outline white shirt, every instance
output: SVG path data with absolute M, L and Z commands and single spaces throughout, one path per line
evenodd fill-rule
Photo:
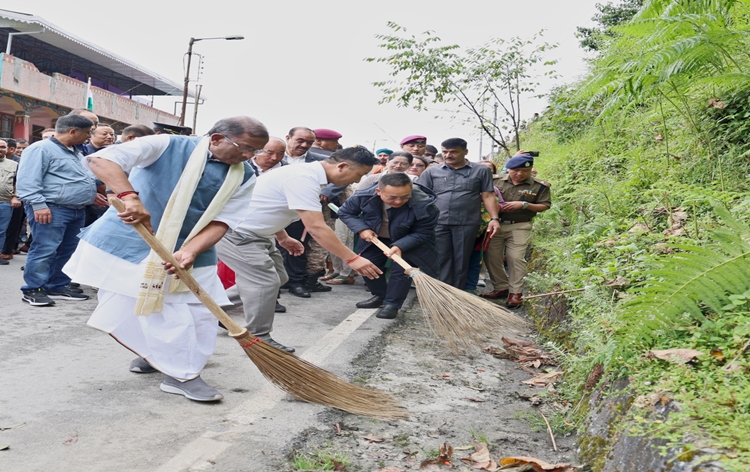
M 267 172 L 274 169 L 278 168 L 282 166 L 281 162 L 279 162 L 270 168 L 264 171 L 261 166 L 257 163 L 257 161 L 255 157 L 251 158 L 253 164 L 257 170 L 260 176 Z
M 237 227 L 235 231 L 239 233 L 251 233 L 263 237 L 272 238 L 275 233 L 283 229 L 293 222 L 300 219 L 297 210 L 314 211 L 321 212 L 320 191 L 328 182 L 324 167 L 317 161 L 293 166 L 287 165 L 266 174 L 257 181 L 246 218 Z
M 170 140 L 170 135 L 164 134 L 139 138 L 122 144 L 109 146 L 89 156 L 82 158 L 83 165 L 90 170 L 87 157 L 97 157 L 117 163 L 127 174 L 135 167 L 147 167 L 155 162 L 168 147 Z M 247 205 L 256 182 L 256 178 L 254 175 L 237 189 L 214 220 L 223 222 L 233 229 L 247 216 Z
M 305 162 L 308 152 L 307 152 L 301 156 L 297 157 L 293 157 L 287 154 L 285 154 L 285 160 L 288 165 L 299 164 L 305 163 Z

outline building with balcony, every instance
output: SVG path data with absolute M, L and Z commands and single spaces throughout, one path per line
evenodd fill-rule
M 119 133 L 124 127 L 133 124 L 152 126 L 154 122 L 177 124 L 180 117 L 152 106 L 154 96 L 172 95 L 182 97 L 183 86 L 62 30 L 37 16 L 0 9 L 0 51 L 4 50 L 0 64 L 0 138 L 22 138 L 32 142 L 41 139 L 42 129 L 53 127 L 57 118 L 76 108 L 86 108 L 88 82 L 90 78 L 95 113 L 99 116 L 101 122 L 109 124 Z

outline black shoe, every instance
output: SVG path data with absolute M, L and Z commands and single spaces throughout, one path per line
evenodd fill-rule
M 45 289 L 41 288 L 31 290 L 26 290 L 22 291 L 23 293 L 22 301 L 26 302 L 33 306 L 48 306 L 55 305 L 55 301 L 50 298 L 47 293 Z
M 281 344 L 269 337 L 270 338 L 264 339 L 262 339 L 262 341 L 278 349 L 291 353 L 295 352 L 295 348 L 285 346 Z
M 2 259 L 0 259 L 0 265 L 8 265 L 10 264 L 8 260 Z
M 224 324 L 220 321 L 218 321 L 218 326 L 223 329 L 226 330 L 228 330 Z
M 83 289 L 80 288 L 80 284 L 76 284 L 70 283 L 66 288 L 66 290 L 71 292 L 74 293 L 84 293 Z
M 382 319 L 394 319 L 398 316 L 399 309 L 396 305 L 386 304 L 376 312 L 375 317 Z
M 384 299 L 382 297 L 375 295 L 369 299 L 361 302 L 356 303 L 356 308 L 379 308 L 383 306 Z
M 305 289 L 306 289 L 310 292 L 328 292 L 332 290 L 332 287 L 323 285 L 318 282 L 317 282 L 313 285 L 305 285 Z
M 300 285 L 289 286 L 289 293 L 298 297 L 305 298 L 310 298 L 311 296 L 309 291 L 304 287 Z
M 280 303 L 276 302 L 276 305 L 274 311 L 276 313 L 284 313 L 287 311 L 285 306 L 281 305 Z
M 78 283 L 72 282 L 68 284 L 69 286 L 77 288 L 80 288 L 80 283 Z
M 279 289 L 286 289 L 290 288 L 290 286 L 288 282 L 283 285 L 279 287 L 281 288 Z
M 89 296 L 81 293 L 77 293 L 67 289 L 59 292 L 48 292 L 48 297 L 54 300 L 84 301 L 89 299 Z

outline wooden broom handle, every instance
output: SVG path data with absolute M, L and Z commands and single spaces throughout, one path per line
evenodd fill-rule
M 398 264 L 408 272 L 414 268 L 404 260 L 404 259 L 397 255 L 392 255 L 394 256 L 389 257 Z M 390 249 L 376 237 L 374 237 L 369 241 L 375 245 L 384 252 L 388 251 Z
M 170 250 L 165 247 L 161 241 L 148 231 L 142 223 L 135 223 L 133 227 L 150 247 L 164 260 L 172 264 L 176 273 L 182 281 L 209 310 L 227 329 L 232 336 L 242 335 L 247 330 L 235 323 L 226 313 L 204 290 L 193 277 L 188 270 L 182 269 Z M 122 201 L 114 197 L 110 197 L 108 202 L 120 212 L 125 211 L 125 207 Z

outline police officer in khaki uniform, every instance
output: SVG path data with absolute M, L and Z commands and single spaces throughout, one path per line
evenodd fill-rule
M 501 225 L 500 230 L 490 241 L 487 256 L 487 267 L 493 286 L 493 291 L 482 295 L 482 297 L 492 299 L 507 298 L 506 306 L 510 308 L 519 307 L 522 303 L 523 280 L 527 272 L 525 256 L 531 236 L 532 220 L 538 213 L 548 210 L 551 205 L 551 196 L 549 184 L 532 176 L 533 158 L 528 152 L 522 151 L 505 163 L 509 173 L 494 180 L 495 186 L 499 189 L 504 201 L 501 205 L 499 217 Z M 507 275 L 503 263 L 504 257 L 507 261 Z

